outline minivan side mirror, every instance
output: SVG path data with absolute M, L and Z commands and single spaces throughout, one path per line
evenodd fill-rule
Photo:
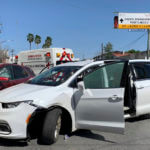
M 82 81 L 78 82 L 77 84 L 79 91 L 82 91 L 82 93 L 85 89 L 84 82 Z
M 0 77 L 0 81 L 9 81 L 9 78 L 5 77 Z

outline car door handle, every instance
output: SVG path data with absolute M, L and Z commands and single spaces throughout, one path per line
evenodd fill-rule
M 143 89 L 145 87 L 142 86 L 140 86 L 136 89 Z
M 116 95 L 112 95 L 114 96 L 108 98 L 108 101 L 111 102 L 118 102 L 122 100 L 122 98 L 120 98 Z

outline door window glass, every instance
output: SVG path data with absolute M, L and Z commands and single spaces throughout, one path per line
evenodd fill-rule
M 18 66 L 13 66 L 14 78 L 17 79 L 29 77 L 28 76 L 27 72 L 22 68 L 23 67 Z
M 84 80 L 85 88 L 93 89 L 108 88 L 119 88 L 121 86 L 121 82 L 124 66 L 124 62 L 119 62 L 121 63 L 110 64 L 102 67 L 91 73 L 84 77 Z
M 71 82 L 70 87 L 77 88 L 77 83 L 81 81 L 83 81 L 83 77 L 90 73 L 91 72 L 95 70 L 99 67 L 101 66 L 99 65 L 95 65 L 93 66 L 88 68 L 78 75 L 77 78 L 76 78 Z
M 4 67 L 0 67 L 0 77 L 5 77 L 11 79 L 12 79 L 12 75 L 11 68 L 8 66 L 2 66 Z
M 30 75 L 35 76 L 34 72 L 28 67 L 24 66 L 24 68 L 28 71 Z
M 133 65 L 136 75 L 137 80 L 138 79 L 141 79 L 150 78 L 150 63 L 136 63 L 134 64 L 133 62 L 132 66 Z

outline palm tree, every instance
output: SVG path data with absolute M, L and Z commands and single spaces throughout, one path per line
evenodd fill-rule
M 47 37 L 44 44 L 43 44 L 42 48 L 49 48 L 52 44 L 52 38 L 49 36 L 47 36 Z
M 38 35 L 36 35 L 34 41 L 37 46 L 38 49 L 38 44 L 42 43 L 41 42 L 41 37 Z
M 46 44 L 44 43 L 42 46 L 42 48 L 47 48 Z
M 45 41 L 46 46 L 49 48 L 52 44 L 52 38 L 49 36 L 48 35 Z
M 34 40 L 34 35 L 30 33 L 27 35 L 27 41 L 29 42 L 30 46 L 30 51 L 31 49 L 31 44 Z

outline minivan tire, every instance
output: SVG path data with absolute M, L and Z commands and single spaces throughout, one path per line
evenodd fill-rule
M 38 138 L 38 143 L 40 144 L 44 144 L 49 145 L 54 143 L 58 140 L 60 128 L 61 128 L 61 118 L 62 110 L 58 108 L 56 108 L 50 111 L 46 114 L 45 119 L 44 121 L 42 130 L 40 136 Z

